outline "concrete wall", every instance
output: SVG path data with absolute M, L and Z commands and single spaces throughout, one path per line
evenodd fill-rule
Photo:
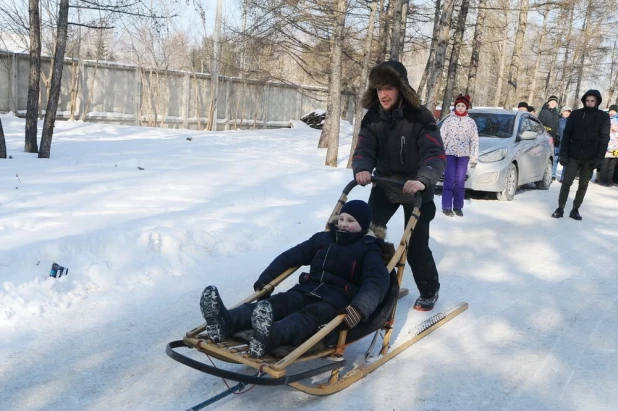
M 57 119 L 69 119 L 71 111 L 71 91 L 74 68 L 78 65 L 78 91 L 74 109 L 75 118 L 91 121 L 130 125 L 199 129 L 206 128 L 211 98 L 211 83 L 209 74 L 174 71 L 163 71 L 123 64 L 89 61 L 74 61 L 67 59 L 64 67 L 61 92 L 57 115 Z M 285 127 L 289 120 L 297 119 L 315 109 L 326 109 L 327 89 L 274 82 L 260 82 L 220 76 L 217 101 L 217 129 Z M 29 54 L 5 52 L 0 51 L 0 112 L 12 111 L 19 116 L 25 116 L 28 90 Z M 46 85 L 41 81 L 42 96 L 40 109 L 44 112 L 47 102 Z M 50 59 L 42 57 L 42 73 L 49 73 Z M 354 107 L 351 103 L 346 114 L 348 121 L 352 122 Z

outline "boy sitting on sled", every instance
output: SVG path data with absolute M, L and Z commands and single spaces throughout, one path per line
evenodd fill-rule
M 263 272 L 253 286 L 257 292 L 288 268 L 310 264 L 309 272 L 300 274 L 299 283 L 288 291 L 276 294 L 256 303 L 245 304 L 230 310 L 226 309 L 215 286 L 209 286 L 203 291 L 200 303 L 201 311 L 206 323 L 206 332 L 209 338 L 217 343 L 240 331 L 253 328 L 254 332 L 249 344 L 250 355 L 258 359 L 280 345 L 300 345 L 317 331 L 319 326 L 329 322 L 342 312 L 346 314 L 343 327 L 349 329 L 355 327 L 360 321 L 367 320 L 385 296 L 390 284 L 389 276 L 383 257 L 388 262 L 389 256 L 382 256 L 382 250 L 388 249 L 388 245 L 374 233 L 370 227 L 371 210 L 365 201 L 353 200 L 344 204 L 337 221 L 329 223 L 330 231 L 316 233 L 309 239 L 279 255 Z

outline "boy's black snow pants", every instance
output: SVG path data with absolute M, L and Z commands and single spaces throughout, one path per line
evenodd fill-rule
M 273 311 L 273 325 L 271 331 L 271 339 L 274 347 L 282 345 L 300 345 L 314 334 L 320 325 L 330 322 L 340 311 L 332 304 L 317 297 L 311 296 L 295 290 L 288 291 L 272 295 L 268 300 L 271 304 Z M 252 328 L 251 323 L 251 315 L 257 303 L 242 305 L 233 309 L 229 310 L 232 324 L 232 333 Z
M 439 277 L 435 262 L 429 246 L 430 231 L 429 233 L 430 222 L 435 218 L 436 209 L 434 201 L 430 201 L 422 204 L 420 210 L 420 217 L 412 233 L 407 254 L 407 261 L 411 268 L 415 282 L 421 295 L 425 297 L 431 296 L 440 289 Z M 383 189 L 378 185 L 372 188 L 368 203 L 372 212 L 372 222 L 376 225 L 386 227 L 388 222 L 398 209 L 400 205 L 403 205 L 404 211 L 404 228 L 407 223 L 412 213 L 414 207 L 413 204 L 407 204 L 391 203 Z

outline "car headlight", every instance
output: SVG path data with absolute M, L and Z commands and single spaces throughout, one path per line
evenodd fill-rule
M 484 162 L 494 162 L 499 161 L 505 158 L 507 153 L 507 149 L 499 149 L 479 156 L 479 161 Z

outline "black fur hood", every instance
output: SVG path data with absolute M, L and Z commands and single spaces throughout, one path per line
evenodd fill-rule
M 386 61 L 375 66 L 371 71 L 369 75 L 369 82 L 368 87 L 363 96 L 362 101 L 362 108 L 369 109 L 375 106 L 379 103 L 377 92 L 377 88 L 387 85 L 394 86 L 398 88 L 401 97 L 410 105 L 416 109 L 420 108 L 420 100 L 415 90 L 409 84 L 407 76 L 407 71 L 401 62 L 394 61 Z

